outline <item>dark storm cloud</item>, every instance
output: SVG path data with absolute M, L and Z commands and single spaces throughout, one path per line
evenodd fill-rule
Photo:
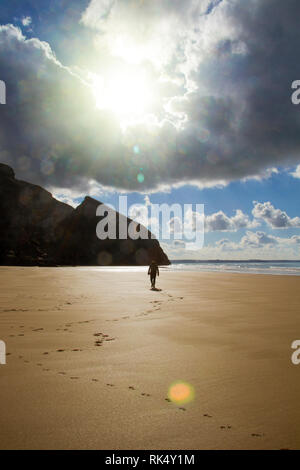
M 92 94 L 84 82 L 57 61 L 48 44 L 35 39 L 26 40 L 19 30 L 12 26 L 0 27 L 0 67 L 2 78 L 7 86 L 7 105 L 1 107 L 0 122 L 0 135 L 1 145 L 0 160 L 13 166 L 18 176 L 38 183 L 61 186 L 79 185 L 82 177 L 98 176 L 102 166 L 104 177 L 98 179 L 114 181 L 116 169 L 110 162 L 110 158 L 119 148 L 119 131 L 110 116 L 101 116 L 96 111 Z
M 186 93 L 177 94 L 177 86 L 168 106 L 168 112 L 151 133 L 142 123 L 122 134 L 117 123 L 109 113 L 96 111 L 89 87 L 56 60 L 49 46 L 36 39 L 28 41 L 12 26 L 0 29 L 0 78 L 7 83 L 7 105 L 0 108 L 1 159 L 15 167 L 18 176 L 45 184 L 61 186 L 84 185 L 84 178 L 93 178 L 105 185 L 126 189 L 154 189 L 161 186 L 193 181 L 203 185 L 218 181 L 228 182 L 237 179 L 259 175 L 269 168 L 276 166 L 286 167 L 300 162 L 300 108 L 291 104 L 291 83 L 300 77 L 300 65 L 298 58 L 300 2 L 296 0 L 271 0 L 265 1 L 223 0 L 223 2 L 206 2 L 204 10 L 194 17 L 189 16 L 188 30 L 180 19 L 182 4 L 186 3 L 186 11 L 194 11 L 196 2 L 163 2 L 165 19 L 178 14 L 178 42 L 170 57 L 170 64 L 163 64 L 170 80 L 184 72 L 186 83 L 193 82 L 193 90 L 186 85 Z M 137 183 L 137 175 L 141 170 L 145 176 L 144 183 Z M 183 119 L 181 125 L 176 128 L 176 116 Z M 156 13 L 148 18 L 145 14 L 145 22 L 157 18 Z M 132 151 L 137 144 L 140 150 L 139 156 Z M 204 16 L 205 22 L 199 23 Z

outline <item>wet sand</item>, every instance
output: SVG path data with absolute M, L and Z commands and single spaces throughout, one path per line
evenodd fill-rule
M 300 277 L 214 273 L 162 272 L 158 282 L 159 291 L 150 291 L 146 273 L 107 272 L 77 268 L 2 268 L 0 272 L 0 339 L 7 344 L 7 365 L 0 365 L 0 449 L 267 449 L 300 448 L 300 366 L 293 365 L 291 343 L 300 337 Z M 168 401 L 169 386 L 178 380 L 190 383 L 195 388 L 195 397 L 191 403 L 180 405 Z

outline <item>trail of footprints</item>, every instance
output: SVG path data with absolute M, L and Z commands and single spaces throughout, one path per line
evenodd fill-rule
M 148 399 L 152 397 L 156 399 L 158 397 L 154 397 L 150 394 L 144 391 L 139 390 L 139 388 L 133 385 L 129 385 L 127 388 L 128 392 L 136 393 L 139 397 Z M 92 383 L 103 385 L 109 388 L 116 389 L 118 390 L 119 388 L 116 384 L 110 383 L 105 383 L 104 380 L 93 377 L 89 379 Z M 81 376 L 72 375 L 68 375 L 65 371 L 60 371 L 56 374 L 62 377 L 67 378 L 73 381 L 81 380 Z M 219 429 L 222 431 L 230 431 L 234 427 L 228 424 L 219 425 Z M 40 363 L 36 363 L 36 366 L 43 367 L 42 372 L 54 372 L 50 369 L 45 367 L 43 363 L 39 362 Z M 266 435 L 262 433 L 252 433 L 250 437 L 257 438 L 261 438 Z M 188 411 L 186 407 L 181 406 L 177 406 L 176 409 L 180 412 L 184 412 Z M 174 410 L 174 405 L 169 397 L 167 397 L 163 400 L 171 405 Z M 208 413 L 204 413 L 203 418 L 209 419 L 213 419 L 214 417 Z M 23 355 L 19 355 L 18 358 L 23 359 L 24 363 L 30 364 L 30 361 L 26 360 Z M 57 352 L 62 351 L 64 350 L 57 350 Z M 94 334 L 99 336 L 99 333 Z
M 153 396 L 145 391 L 140 391 L 136 386 L 131 385 L 126 388 L 131 392 L 134 392 L 138 394 L 138 396 L 145 398 L 150 398 Z M 113 389 L 113 388 L 118 389 L 118 385 L 111 383 L 106 383 L 99 379 L 94 377 L 90 379 L 92 383 L 97 383 Z M 80 380 L 81 378 L 80 376 L 69 375 L 65 372 L 62 371 L 57 373 L 59 376 L 66 377 L 73 381 Z M 226 425 L 219 425 L 219 429 L 223 431 L 230 431 L 234 427 L 226 423 Z M 264 434 L 256 433 L 252 433 L 250 437 L 260 438 L 264 437 Z M 186 407 L 181 406 L 177 406 L 177 410 L 180 412 L 184 412 L 188 411 Z M 174 409 L 174 406 L 170 398 L 167 397 L 163 400 L 172 405 L 172 409 Z M 202 417 L 210 419 L 214 417 L 208 413 L 204 413 Z M 50 372 L 50 369 L 43 368 L 43 371 Z M 42 363 L 38 363 L 35 365 L 42 367 L 43 365 Z M 29 362 L 28 360 L 23 362 Z M 18 356 L 21 357 L 23 356 Z
M 102 347 L 105 342 L 110 342 L 115 340 L 115 338 L 101 332 L 97 332 L 93 334 L 95 347 Z M 164 300 L 155 300 L 150 302 L 153 308 L 134 316 L 138 317 L 145 316 L 160 310 Z M 88 324 L 97 320 L 85 320 L 87 321 L 71 322 L 67 323 L 56 328 L 56 331 L 71 332 L 70 328 L 75 325 Z M 59 354 L 67 352 L 81 352 L 84 350 L 76 347 L 72 349 L 57 349 L 54 351 L 46 351 L 41 354 L 45 358 L 53 354 Z M 135 393 L 142 398 L 150 399 L 152 395 L 143 391 L 139 391 L 135 386 L 131 385 L 127 388 L 129 392 Z M 60 371 L 55 373 L 62 377 L 75 381 L 80 380 L 81 376 L 69 375 L 64 371 Z M 34 364 L 44 372 L 54 372 L 48 368 L 41 362 L 38 362 Z M 21 337 L 25 336 L 24 330 L 25 326 L 20 324 L 21 333 L 11 334 L 10 337 Z M 232 425 L 219 425 L 220 431 L 231 431 Z M 31 332 L 36 333 L 41 333 L 45 330 L 43 328 L 30 327 Z M 171 302 L 177 299 L 183 301 L 183 297 L 174 298 L 171 294 L 167 294 L 168 302 Z M 120 318 L 106 321 L 113 321 L 126 320 L 132 318 L 128 315 L 127 315 Z M 262 438 L 265 434 L 256 433 L 252 433 L 250 437 L 257 438 Z M 28 364 L 32 361 L 25 359 L 23 355 L 19 355 L 18 359 L 23 360 L 24 364 Z M 186 412 L 188 409 L 182 406 L 177 406 L 177 410 L 180 412 Z M 90 382 L 103 384 L 104 383 L 97 378 L 92 378 Z M 104 385 L 109 388 L 118 388 L 115 384 L 107 383 Z M 168 397 L 163 400 L 171 405 L 174 410 L 174 405 Z M 212 419 L 212 415 L 207 413 L 203 414 L 203 418 Z M 5 311 L 19 311 L 23 312 L 27 310 L 10 309 Z M 8 352 L 6 356 L 10 356 L 13 354 Z M 66 304 L 71 304 L 70 302 L 66 302 Z M 16 327 L 12 326 L 13 330 Z
M 164 300 L 153 300 L 155 301 L 150 301 L 150 304 L 152 304 L 152 308 L 135 315 L 133 316 L 138 317 L 145 317 L 153 313 L 160 311 L 162 306 L 164 302 Z M 106 322 L 117 322 L 123 320 L 127 320 L 132 318 L 132 316 L 127 315 L 120 318 L 118 318 L 106 320 Z M 185 298 L 183 297 L 174 297 L 170 294 L 166 294 L 167 298 L 168 297 L 167 301 L 170 302 L 177 300 L 182 300 Z

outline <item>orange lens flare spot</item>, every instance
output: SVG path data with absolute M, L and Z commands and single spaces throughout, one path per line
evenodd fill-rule
M 184 404 L 193 401 L 195 394 L 194 388 L 189 384 L 184 382 L 176 382 L 170 386 L 168 394 L 168 398 L 173 402 L 177 404 Z

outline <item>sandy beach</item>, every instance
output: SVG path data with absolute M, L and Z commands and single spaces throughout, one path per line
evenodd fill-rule
M 291 449 L 300 448 L 300 366 L 293 365 L 291 343 L 300 337 L 299 307 L 300 303 L 299 277 L 210 273 L 166 272 L 162 269 L 158 284 L 161 291 L 150 291 L 146 272 L 105 272 L 91 268 L 12 268 L 0 267 L 0 337 L 7 345 L 7 364 L 0 367 L 0 449 Z M 195 389 L 194 401 L 179 406 L 167 399 L 170 385 L 177 381 L 189 382 Z

